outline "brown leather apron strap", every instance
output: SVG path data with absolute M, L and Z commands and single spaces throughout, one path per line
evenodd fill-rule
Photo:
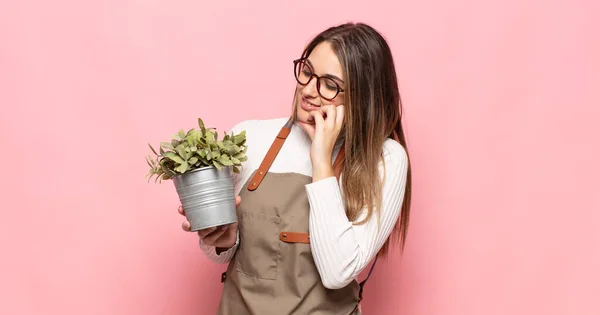
M 281 241 L 288 243 L 300 243 L 309 244 L 310 242 L 310 237 L 308 233 L 296 232 L 281 232 L 279 236 Z
M 275 159 L 280 150 L 288 136 L 291 130 L 291 119 L 286 124 L 286 125 L 282 127 L 280 131 L 274 140 L 266 155 L 260 165 L 258 169 L 250 182 L 248 186 L 248 190 L 253 191 L 257 189 L 264 177 L 267 173 L 271 165 Z

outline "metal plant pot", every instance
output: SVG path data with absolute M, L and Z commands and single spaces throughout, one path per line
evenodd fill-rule
M 190 223 L 192 232 L 212 227 L 229 224 L 237 222 L 237 219 L 232 171 L 232 167 L 223 167 L 221 171 L 211 166 L 197 169 L 174 177 L 173 181 L 186 217 Z

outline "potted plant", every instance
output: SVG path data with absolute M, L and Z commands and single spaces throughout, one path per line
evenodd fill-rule
M 175 134 L 170 142 L 161 142 L 158 153 L 152 146 L 148 144 L 154 156 L 148 155 L 146 159 L 150 168 L 147 176 L 149 181 L 156 175 L 155 182 L 172 179 L 187 219 L 191 225 L 191 230 L 194 231 L 237 222 L 236 210 L 233 180 L 233 173 L 239 173 L 243 162 L 247 161 L 246 152 L 246 132 L 224 134 L 223 138 L 219 141 L 217 131 L 213 128 L 206 128 L 203 122 L 199 117 L 198 122 L 199 129 L 191 129 L 186 133 L 182 130 Z

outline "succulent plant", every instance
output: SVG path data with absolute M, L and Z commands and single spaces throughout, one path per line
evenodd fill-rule
M 202 119 L 198 118 L 198 123 L 199 129 L 191 129 L 187 133 L 182 130 L 175 134 L 170 142 L 160 142 L 159 153 L 149 144 L 148 144 L 154 156 L 148 155 L 146 159 L 150 169 L 147 175 L 149 182 L 152 177 L 156 176 L 155 182 L 159 180 L 167 180 L 179 175 L 199 168 L 211 166 L 216 167 L 219 171 L 225 166 L 231 166 L 234 173 L 239 173 L 243 162 L 247 160 L 246 152 L 247 148 L 246 143 L 246 132 L 243 131 L 238 134 L 231 133 L 231 134 L 224 133 L 224 137 L 219 141 L 218 134 L 215 128 L 206 128 Z

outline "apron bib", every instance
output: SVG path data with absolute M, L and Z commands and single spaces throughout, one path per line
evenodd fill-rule
M 239 223 L 239 245 L 222 278 L 224 285 L 222 296 L 217 315 L 236 315 L 257 314 L 261 315 L 312 314 L 316 315 L 347 314 L 360 315 L 359 303 L 362 297 L 362 289 L 373 269 L 373 264 L 367 278 L 360 284 L 355 280 L 344 288 L 333 290 L 325 288 L 322 283 L 310 249 L 309 222 L 310 205 L 304 186 L 312 182 L 312 177 L 297 173 L 270 173 L 269 169 L 290 132 L 293 123 L 290 119 L 278 134 L 258 169 L 254 171 L 240 192 L 241 202 L 237 211 Z M 334 161 L 334 168 L 338 175 L 344 154 L 343 145 Z

